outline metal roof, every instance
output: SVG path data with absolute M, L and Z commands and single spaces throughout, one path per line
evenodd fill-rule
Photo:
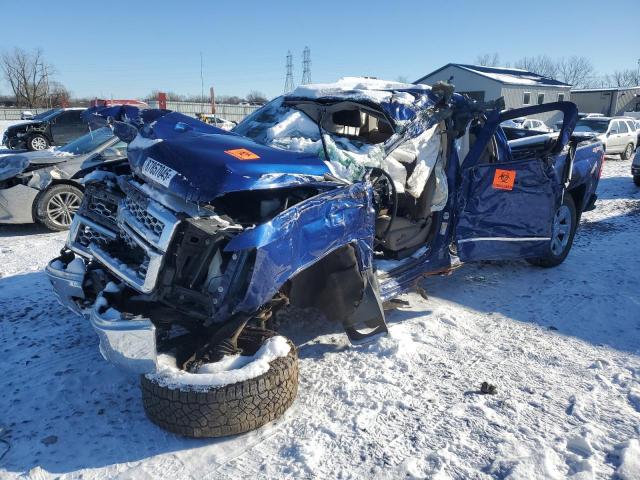
M 492 67 L 464 64 L 450 63 L 413 82 L 416 84 L 450 66 L 456 67 L 476 74 L 485 77 L 503 84 L 526 86 L 544 86 L 571 87 L 571 85 L 546 77 L 537 74 L 526 70 L 514 68 Z
M 609 92 L 618 91 L 635 90 L 640 89 L 640 86 L 632 86 L 630 87 L 615 87 L 597 88 L 577 89 L 573 89 L 571 93 L 578 93 L 599 92 Z

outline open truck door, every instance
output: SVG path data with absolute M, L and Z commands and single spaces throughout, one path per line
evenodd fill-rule
M 472 130 L 475 139 L 461 166 L 461 176 L 457 201 L 457 219 L 455 235 L 458 256 L 463 261 L 529 258 L 541 257 L 548 251 L 552 236 L 554 216 L 561 203 L 565 182 L 555 167 L 556 159 L 563 154 L 572 133 L 577 117 L 577 108 L 572 102 L 557 102 L 501 112 L 489 112 Z M 564 115 L 563 126 L 556 140 L 550 138 L 538 148 L 519 152 L 515 155 L 499 125 L 503 121 L 550 111 L 561 111 Z

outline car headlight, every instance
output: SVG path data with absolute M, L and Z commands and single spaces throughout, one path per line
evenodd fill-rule
M 19 138 L 23 137 L 27 134 L 24 132 L 19 132 L 15 135 Z

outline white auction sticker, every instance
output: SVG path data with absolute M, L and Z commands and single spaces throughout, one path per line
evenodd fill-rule
M 158 183 L 168 188 L 170 182 L 177 172 L 169 167 L 151 158 L 147 158 L 144 163 L 142 168 L 142 172 L 145 176 Z

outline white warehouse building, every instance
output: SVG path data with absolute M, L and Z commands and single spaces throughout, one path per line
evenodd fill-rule
M 491 101 L 503 96 L 506 110 L 545 103 L 568 100 L 570 96 L 571 85 L 521 69 L 450 63 L 413 82 L 417 84 L 423 84 L 432 85 L 439 81 L 448 81 L 455 86 L 456 92 L 467 95 L 471 98 L 478 101 Z M 534 116 L 551 126 L 562 118 L 560 113 L 549 113 Z

